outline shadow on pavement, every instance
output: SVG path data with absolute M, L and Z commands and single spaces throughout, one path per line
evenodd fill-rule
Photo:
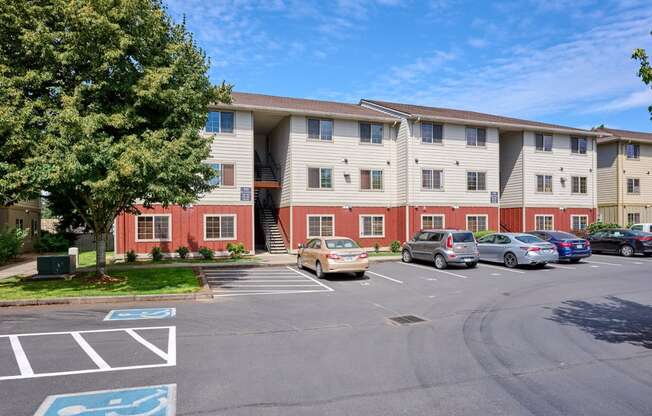
M 646 348 L 652 349 L 652 307 L 609 295 L 607 302 L 599 303 L 591 303 L 586 301 L 574 300 L 563 302 L 563 306 L 552 309 L 552 315 L 549 319 L 563 325 L 573 325 L 594 336 L 596 339 L 613 343 L 628 343 Z

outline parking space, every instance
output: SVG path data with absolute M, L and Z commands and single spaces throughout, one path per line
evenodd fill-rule
M 204 268 L 203 271 L 210 287 L 216 297 L 284 294 L 315 293 L 332 292 L 332 288 L 314 278 L 308 273 L 289 266 L 287 267 L 243 268 Z

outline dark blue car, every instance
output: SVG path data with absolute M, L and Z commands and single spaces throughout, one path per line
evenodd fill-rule
M 544 240 L 553 244 L 557 247 L 559 255 L 559 261 L 567 260 L 573 263 L 579 262 L 583 258 L 590 257 L 592 253 L 590 241 L 580 238 L 575 235 L 569 233 L 558 231 L 533 231 L 528 233 L 534 235 Z

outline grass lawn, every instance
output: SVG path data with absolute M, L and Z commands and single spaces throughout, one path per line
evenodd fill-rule
M 96 251 L 87 251 L 79 253 L 79 267 L 86 267 L 95 266 L 96 262 Z M 108 265 L 112 261 L 114 253 L 113 251 L 106 251 L 106 262 Z
M 368 252 L 368 254 L 370 257 L 374 257 L 393 256 L 399 256 L 402 254 L 399 252 L 396 253 L 392 252 Z
M 89 283 L 83 276 L 68 280 L 25 281 L 15 278 L 0 280 L 0 300 L 7 300 L 30 299 L 59 297 L 102 296 L 165 294 L 191 293 L 200 290 L 198 278 L 190 268 L 165 268 L 163 269 L 134 269 L 118 271 L 109 271 L 110 276 L 125 277 L 125 281 L 108 284 Z

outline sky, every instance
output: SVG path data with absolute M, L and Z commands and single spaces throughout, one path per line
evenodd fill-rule
M 652 132 L 652 123 L 647 107 L 652 104 L 652 90 L 637 77 L 638 65 L 631 57 L 633 50 L 642 46 L 652 54 L 652 0 L 508 0 L 489 1 L 433 0 L 422 1 L 380 0 L 316 1 L 306 0 L 165 0 L 168 10 L 177 23 L 185 17 L 187 27 L 211 61 L 210 78 L 215 84 L 225 80 L 237 91 L 357 103 L 362 98 L 477 111 L 585 128 L 603 124 L 609 127 Z

